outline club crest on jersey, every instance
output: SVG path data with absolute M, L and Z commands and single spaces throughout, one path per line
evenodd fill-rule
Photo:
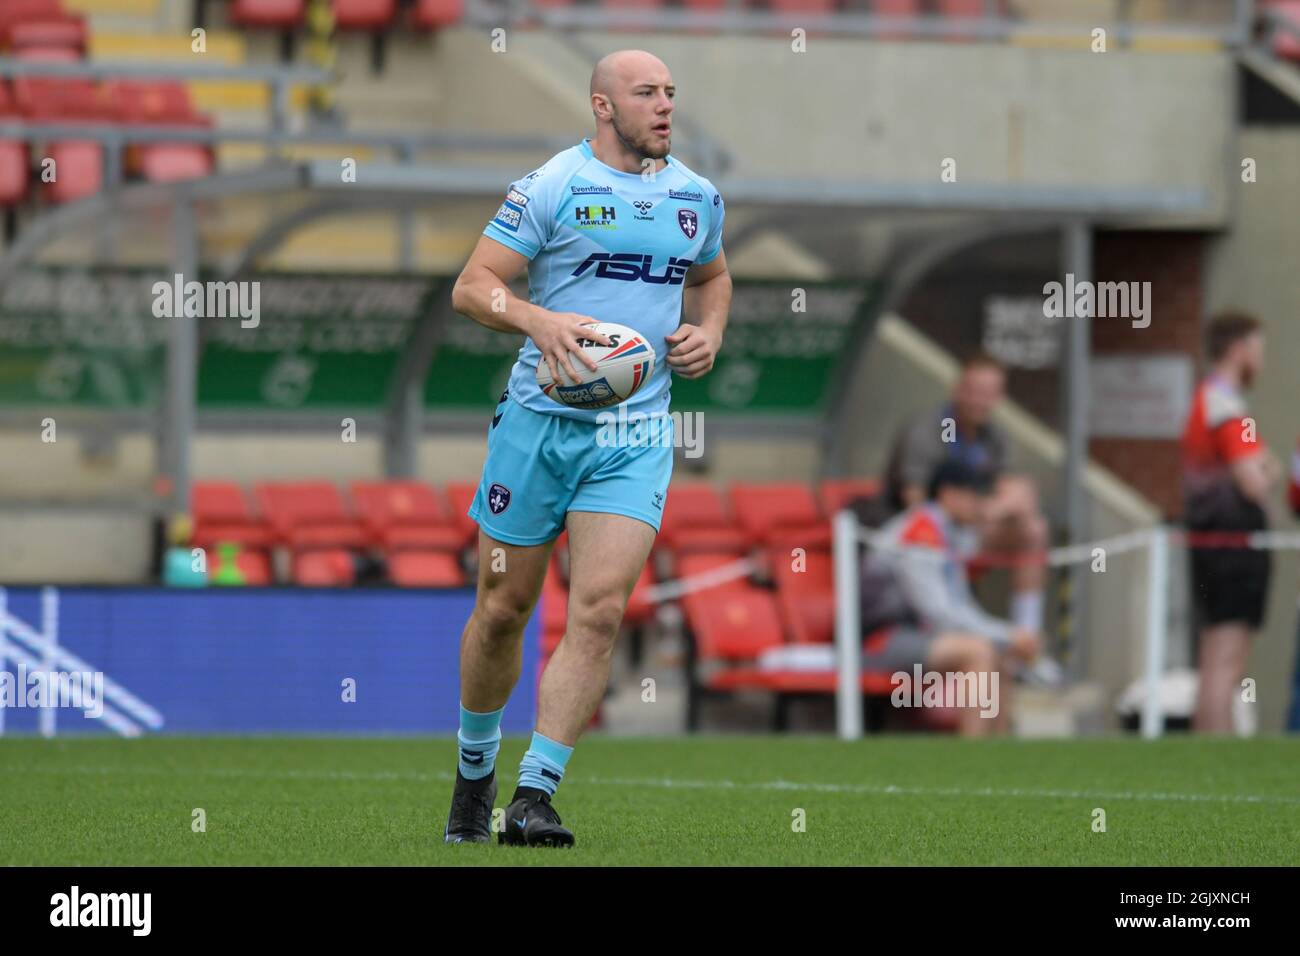
M 511 498 L 511 491 L 500 483 L 493 483 L 490 487 L 487 498 L 489 508 L 494 515 L 499 515 L 508 508 Z
M 679 227 L 688 239 L 694 239 L 698 230 L 698 219 L 697 215 L 693 210 L 683 209 L 679 209 L 677 215 Z

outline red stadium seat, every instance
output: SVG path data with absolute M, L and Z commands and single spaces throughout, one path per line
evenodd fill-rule
M 296 550 L 319 548 L 325 549 L 360 548 L 367 545 L 368 538 L 363 525 L 348 514 L 341 496 L 333 484 L 322 481 L 300 481 L 296 482 L 265 482 L 255 486 L 255 495 L 262 514 L 270 524 L 277 540 L 288 544 Z
M 850 505 L 857 499 L 876 497 L 880 490 L 880 482 L 874 479 L 859 478 L 861 479 L 829 479 L 822 482 L 819 488 L 820 503 L 824 514 L 829 518 Z
M 233 482 L 215 481 L 194 482 L 191 491 L 191 508 L 194 526 L 191 543 L 197 547 L 210 548 L 221 542 L 235 542 L 249 548 L 265 548 L 271 544 L 271 536 L 268 528 L 254 517 L 241 488 Z
M 87 40 L 86 24 L 82 18 L 65 14 L 57 17 L 12 23 L 7 30 L 7 40 L 0 41 L 16 54 L 32 49 L 63 50 L 71 51 L 75 60 L 81 58 L 85 52 Z
M 691 578 L 712 572 L 741 560 L 741 556 L 731 552 L 720 551 L 718 552 L 698 552 L 683 554 L 677 560 L 675 571 L 677 578 Z M 699 593 L 708 594 L 716 594 L 725 589 L 742 589 L 752 586 L 747 573 L 724 581 Z
M 116 119 L 126 124 L 168 125 L 195 127 L 211 127 L 212 119 L 194 109 L 187 89 L 183 84 L 175 82 L 136 82 L 120 81 L 109 85 L 108 97 Z M 126 164 L 128 171 L 152 182 L 170 182 L 203 177 L 211 173 L 215 165 L 215 154 L 211 147 L 196 143 L 149 143 L 128 148 Z
M 468 516 L 468 510 L 477 492 L 477 485 L 469 482 L 450 482 L 445 487 L 453 524 L 463 530 L 471 542 L 476 538 L 478 531 L 478 524 Z
M 228 15 L 231 22 L 239 26 L 257 28 L 290 29 L 302 23 L 304 17 L 306 0 L 233 0 Z
M 18 204 L 26 197 L 29 179 L 29 165 L 28 148 L 25 142 L 13 140 L 0 140 L 0 207 L 11 207 Z M 18 121 L 17 109 L 9 94 L 7 85 L 0 81 L 0 123 L 7 121 Z
M 332 0 L 332 7 L 336 28 L 343 30 L 377 31 L 389 28 L 396 19 L 397 9 L 397 0 Z
M 388 576 L 393 584 L 405 587 L 439 587 L 448 588 L 465 586 L 466 580 L 464 573 L 454 555 L 443 552 L 408 550 L 402 550 L 388 554 Z
M 816 14 L 828 14 L 834 11 L 836 4 L 835 0 L 770 0 L 771 10 L 775 13 Z
M 352 554 L 345 549 L 335 548 L 302 551 L 294 554 L 292 564 L 292 579 L 295 584 L 310 587 L 349 587 L 355 582 L 355 566 Z
M 807 548 L 829 544 L 829 529 L 808 485 L 797 482 L 760 484 L 734 483 L 730 490 L 731 501 L 739 523 L 755 543 L 786 543 Z
M 430 486 L 414 481 L 356 481 L 349 489 L 358 515 L 366 525 L 370 535 L 389 549 L 412 549 L 424 551 L 458 552 L 467 546 L 471 539 L 464 526 L 453 521 L 443 501 Z
M 682 597 L 682 606 L 695 643 L 697 661 L 701 663 L 712 661 L 751 661 L 764 651 L 784 644 L 776 603 L 771 593 L 753 585 L 740 585 L 693 593 Z
M 706 482 L 683 482 L 669 485 L 658 542 L 661 546 L 681 554 L 689 552 L 729 552 L 739 554 L 748 548 L 749 540 L 727 512 L 723 498 L 713 486 Z
M 1273 43 L 1273 53 L 1280 58 L 1300 61 L 1300 36 L 1295 32 L 1280 29 L 1276 31 Z M 1300 32 L 1300 0 L 1280 0 L 1270 5 L 1269 9 L 1293 25 L 1294 29 Z
M 411 25 L 418 30 L 435 30 L 454 25 L 462 20 L 464 13 L 463 0 L 416 0 L 411 16 Z
M 50 144 L 47 157 L 55 162 L 56 180 L 44 184 L 44 195 L 49 202 L 58 204 L 76 201 L 97 194 L 103 186 L 103 148 L 99 143 L 91 141 L 64 141 Z
M 828 643 L 833 641 L 835 612 L 833 563 L 830 551 L 808 550 L 802 558 L 799 571 L 787 552 L 778 549 L 770 557 L 770 565 L 777 590 L 778 601 L 787 632 L 794 643 Z

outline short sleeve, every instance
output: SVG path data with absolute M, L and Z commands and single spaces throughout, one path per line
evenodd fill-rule
M 701 252 L 694 264 L 699 265 L 707 264 L 717 257 L 721 251 L 722 247 L 723 226 L 725 217 L 725 205 L 719 192 L 715 190 L 709 190 L 712 194 L 712 204 L 709 221 L 709 226 Z
M 1264 445 L 1255 433 L 1256 429 L 1253 422 L 1249 420 L 1247 407 L 1238 395 L 1223 389 L 1209 388 L 1205 394 L 1205 418 L 1216 457 L 1223 462 L 1230 463 L 1250 457 L 1263 450 Z
M 551 192 L 545 166 L 528 176 L 511 183 L 500 207 L 485 229 L 483 234 L 531 259 L 537 255 L 550 239 L 553 220 L 548 208 Z
M 1245 417 L 1226 420 L 1218 425 L 1213 432 L 1214 445 L 1217 453 L 1222 460 L 1229 463 L 1248 458 L 1262 451 L 1264 447 L 1263 442 L 1257 439 L 1251 440 L 1254 431 L 1253 427 L 1249 428 Z

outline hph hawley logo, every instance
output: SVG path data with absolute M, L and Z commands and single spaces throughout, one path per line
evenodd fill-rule
M 696 213 L 692 210 L 684 209 L 679 209 L 677 215 L 679 227 L 688 239 L 694 239 L 698 229 L 698 218 Z
M 597 228 L 616 229 L 616 208 L 612 206 L 575 206 L 574 210 L 575 220 L 574 227 L 580 229 Z
M 493 483 L 490 487 L 487 498 L 490 510 L 495 515 L 499 515 L 508 508 L 511 498 L 511 493 L 509 489 L 498 483 Z

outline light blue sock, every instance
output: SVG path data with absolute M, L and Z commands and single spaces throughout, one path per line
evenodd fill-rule
M 475 780 L 485 778 L 493 772 L 501 738 L 500 725 L 504 707 L 488 713 L 477 713 L 467 710 L 462 704 L 460 708 L 460 725 L 457 737 L 459 746 L 459 770 L 464 779 Z
M 573 751 L 572 747 L 566 746 L 534 731 L 529 748 L 521 761 L 518 786 L 539 789 L 553 796 L 562 780 L 567 762 Z

